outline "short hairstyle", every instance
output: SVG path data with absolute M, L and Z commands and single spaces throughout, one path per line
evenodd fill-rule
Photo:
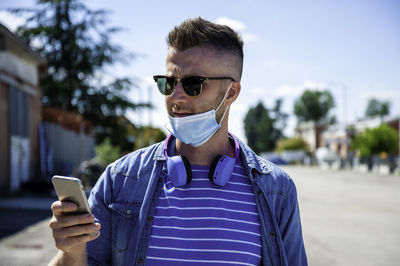
M 167 45 L 181 51 L 197 46 L 211 46 L 220 51 L 223 51 L 238 56 L 241 62 L 239 63 L 243 64 L 243 41 L 238 33 L 233 30 L 229 27 L 225 25 L 216 24 L 199 17 L 194 19 L 188 19 L 172 30 L 167 37 Z

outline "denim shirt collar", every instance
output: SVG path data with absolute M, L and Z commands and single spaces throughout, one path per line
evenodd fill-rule
M 255 154 L 248 146 L 244 144 L 241 140 L 237 139 L 241 150 L 241 155 L 243 159 L 244 157 L 246 161 L 246 165 L 250 168 L 249 174 L 253 172 L 253 169 L 257 171 L 259 174 L 263 174 L 265 175 L 271 173 L 272 169 L 271 163 L 268 161 L 264 160 Z
M 272 170 L 271 163 L 267 161 L 263 160 L 254 153 L 248 146 L 243 143 L 240 139 L 236 138 L 239 144 L 240 148 L 240 156 L 241 158 L 245 158 L 246 162 L 246 164 L 244 164 L 250 168 L 249 174 L 253 172 L 253 168 L 255 170 L 260 174 L 269 174 Z M 156 150 L 153 158 L 157 161 L 164 161 L 165 159 L 165 155 L 164 157 L 163 151 L 165 140 L 161 142 L 160 142 Z
M 163 150 L 165 143 L 166 140 L 163 141 L 158 144 L 158 146 L 155 151 L 154 155 L 153 160 L 157 161 L 161 161 L 166 160 L 166 159 L 163 153 Z

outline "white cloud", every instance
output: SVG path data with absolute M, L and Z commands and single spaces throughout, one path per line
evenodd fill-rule
M 238 31 L 243 31 L 246 27 L 246 25 L 242 22 L 237 20 L 231 19 L 227 17 L 218 17 L 215 22 L 218 24 L 226 25 L 232 28 L 233 30 Z
M 230 113 L 242 114 L 241 113 L 247 112 L 248 108 L 248 106 L 238 102 L 235 102 L 235 103 L 231 105 L 230 110 L 231 108 Z
M 285 85 L 283 85 L 273 90 L 273 94 L 275 97 L 279 97 L 283 98 L 286 97 L 290 97 L 297 96 L 301 90 L 301 87 L 297 86 Z
M 374 98 L 382 101 L 386 101 L 399 100 L 400 98 L 400 93 L 398 89 L 383 87 L 376 87 L 374 88 L 368 89 L 363 93 L 363 97 L 366 99 Z
M 303 85 L 302 83 L 302 88 L 305 89 L 322 90 L 326 89 L 327 87 L 327 86 L 324 82 L 308 81 L 304 81 Z
M 248 33 L 244 33 L 243 35 L 242 33 L 242 38 L 245 43 L 246 43 L 258 40 L 259 38 L 259 36 L 255 34 Z
M 257 99 L 257 97 L 263 98 L 268 94 L 270 99 L 271 98 L 289 98 L 298 97 L 303 90 L 304 90 L 304 86 L 302 85 L 298 86 L 294 86 L 285 84 L 275 88 L 255 87 L 249 89 L 250 93 L 254 95 Z
M 25 19 L 19 16 L 14 15 L 14 14 L 9 12 L 5 10 L 1 10 L 0 13 L 0 23 L 7 27 L 10 31 L 15 32 L 17 28 L 25 23 Z
M 258 96 L 258 95 L 261 96 L 265 95 L 266 88 L 260 87 L 251 87 L 253 88 L 249 88 L 249 91 L 250 93 Z
M 234 30 L 240 33 L 241 36 L 244 42 L 246 43 L 258 40 L 259 36 L 255 34 L 247 32 L 246 31 L 247 26 L 242 21 L 236 20 L 226 17 L 223 16 L 216 19 L 215 23 L 223 25 L 226 25 L 230 27 Z
M 283 98 L 295 98 L 300 97 L 300 96 L 306 89 L 317 90 L 323 90 L 327 88 L 327 87 L 324 82 L 309 81 L 305 81 L 301 84 L 296 86 L 286 84 L 278 87 L 272 90 L 272 92 L 273 96 Z

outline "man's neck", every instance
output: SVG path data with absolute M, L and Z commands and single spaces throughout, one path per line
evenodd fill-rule
M 177 139 L 176 144 L 176 153 L 180 155 L 184 155 L 189 161 L 191 165 L 205 165 L 209 166 L 217 155 L 221 154 L 226 155 L 233 157 L 235 153 L 234 148 L 230 143 L 228 133 L 226 129 L 220 128 L 207 142 L 202 145 L 198 147 L 194 147 L 190 145 L 182 143 L 181 141 Z

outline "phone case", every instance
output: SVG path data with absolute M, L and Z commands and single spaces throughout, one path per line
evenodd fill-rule
M 68 201 L 73 202 L 78 205 L 78 210 L 70 214 L 90 213 L 90 209 L 84 189 L 81 182 L 78 178 L 61 176 L 55 176 L 52 178 L 52 182 L 55 189 L 57 195 L 60 201 Z

